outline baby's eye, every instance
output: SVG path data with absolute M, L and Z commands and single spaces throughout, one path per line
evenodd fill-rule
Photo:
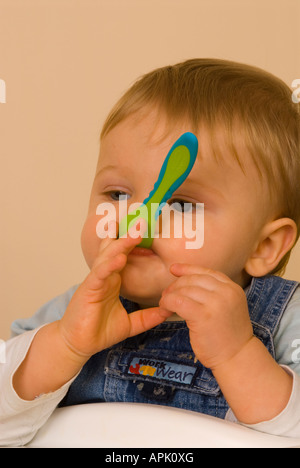
M 172 199 L 174 200 L 169 200 L 168 203 L 173 209 L 179 212 L 184 213 L 192 212 L 193 208 L 193 203 L 185 201 L 186 200 Z
M 109 194 L 110 198 L 114 201 L 120 201 L 131 198 L 129 194 L 122 191 L 116 190 L 109 192 Z

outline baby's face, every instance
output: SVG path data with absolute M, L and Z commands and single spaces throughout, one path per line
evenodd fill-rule
M 222 140 L 222 133 L 216 136 L 222 151 L 222 158 L 217 161 L 210 146 L 210 140 L 204 129 L 197 134 L 199 142 L 199 153 L 194 167 L 186 180 L 173 195 L 169 202 L 171 206 L 174 202 L 198 204 L 204 204 L 204 245 L 200 248 L 186 248 L 191 239 L 185 237 L 184 232 L 181 238 L 176 238 L 171 226 L 169 238 L 160 236 L 154 239 L 150 253 L 136 248 L 128 257 L 128 262 L 122 273 L 122 285 L 121 294 L 145 307 L 158 305 L 163 290 L 176 278 L 168 271 L 173 263 L 183 263 L 194 264 L 220 271 L 242 286 L 246 285 L 248 277 L 244 269 L 247 260 L 255 249 L 262 228 L 266 220 L 265 207 L 263 201 L 267 198 L 250 157 L 246 155 L 241 141 L 239 154 L 244 166 L 244 173 Z M 156 181 L 163 162 L 170 148 L 182 133 L 190 130 L 188 123 L 176 127 L 165 136 L 165 121 L 162 117 L 158 124 L 154 125 L 154 113 L 150 113 L 145 117 L 134 115 L 129 117 L 120 123 L 103 138 L 96 175 L 92 190 L 88 216 L 82 232 L 82 247 L 87 263 L 91 267 L 98 253 L 99 246 L 102 241 L 97 235 L 96 228 L 101 216 L 96 214 L 97 206 L 102 203 L 110 203 L 115 205 L 118 223 L 119 204 L 125 202 L 119 200 L 122 194 L 129 208 L 132 203 L 141 203 L 148 196 Z M 174 223 L 174 216 L 170 217 L 170 223 Z

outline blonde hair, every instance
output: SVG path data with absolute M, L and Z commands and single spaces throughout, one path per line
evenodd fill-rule
M 188 120 L 195 134 L 203 124 L 209 129 L 214 154 L 218 153 L 214 132 L 221 127 L 225 132 L 230 149 L 243 169 L 235 144 L 236 138 L 242 135 L 245 146 L 252 157 L 260 177 L 267 176 L 271 202 L 276 204 L 278 217 L 288 217 L 296 222 L 298 229 L 298 239 L 300 232 L 300 118 L 299 105 L 293 102 L 291 89 L 280 79 L 267 72 L 252 66 L 216 59 L 193 59 L 178 64 L 157 69 L 143 76 L 134 83 L 115 105 L 105 121 L 101 135 L 101 139 L 120 122 L 130 115 L 152 105 L 165 112 L 171 125 L 177 121 Z M 283 273 L 290 256 L 290 251 L 272 273 Z

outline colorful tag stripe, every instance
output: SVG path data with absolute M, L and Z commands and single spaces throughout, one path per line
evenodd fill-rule
M 193 378 L 197 369 L 196 367 L 181 364 L 170 361 L 160 360 L 155 360 L 149 359 L 142 357 L 134 357 L 130 363 L 128 373 L 133 375 L 144 376 L 149 376 L 155 378 L 179 383 L 188 385 L 191 384 Z

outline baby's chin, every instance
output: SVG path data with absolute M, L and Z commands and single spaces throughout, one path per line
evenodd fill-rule
M 121 274 L 121 287 L 120 292 L 121 296 L 134 302 L 145 308 L 158 306 L 163 291 L 168 285 L 169 281 L 165 281 L 164 275 L 151 274 L 147 268 L 137 268 L 128 264 Z
M 122 285 L 121 287 L 120 294 L 122 297 L 133 302 L 137 303 L 141 309 L 149 308 L 158 306 L 161 297 L 162 291 L 156 292 L 156 294 L 146 294 L 142 294 L 137 291 L 133 291 L 132 288 L 126 288 L 126 287 Z

